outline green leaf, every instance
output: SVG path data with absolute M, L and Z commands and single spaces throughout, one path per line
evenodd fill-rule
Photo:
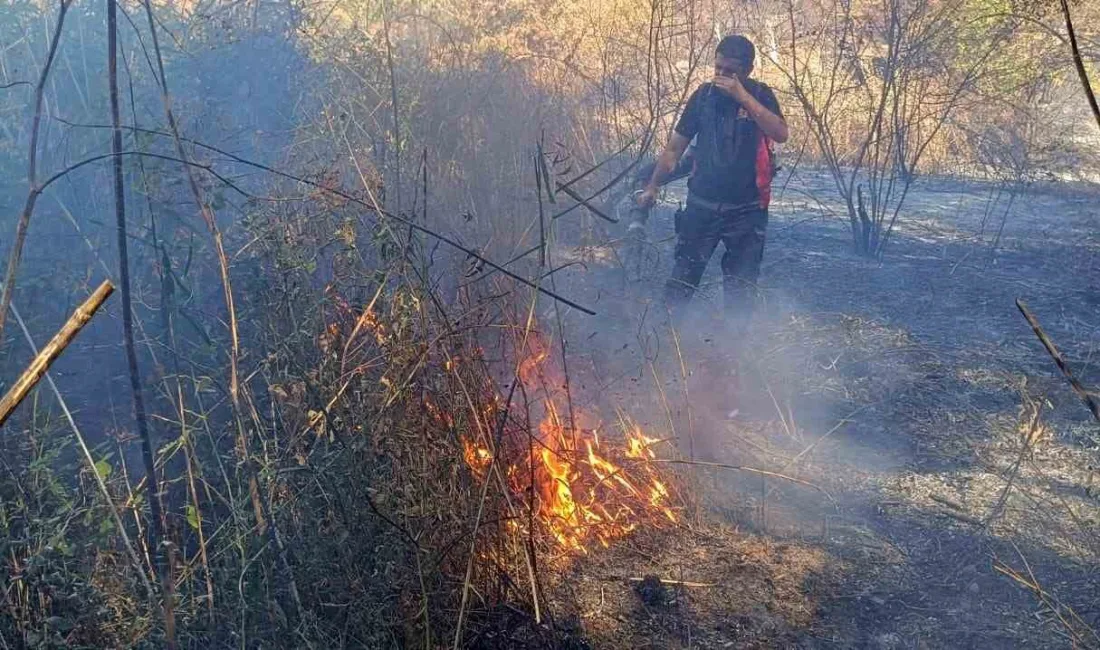
M 197 509 L 192 505 L 186 505 L 186 518 L 188 523 L 194 530 L 199 531 L 200 525 Z
M 105 460 L 101 460 L 95 463 L 95 469 L 97 473 L 101 478 L 105 479 L 109 477 L 112 471 L 112 467 L 109 462 Z

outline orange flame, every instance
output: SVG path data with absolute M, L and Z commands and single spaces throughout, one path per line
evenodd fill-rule
M 467 438 L 463 438 L 462 442 L 464 447 L 464 459 L 466 463 L 474 472 L 479 478 L 484 478 L 484 474 L 492 460 L 492 453 L 487 449 L 477 445 Z
M 549 356 L 546 346 L 536 339 L 531 343 L 532 351 L 519 365 L 520 378 L 529 394 L 537 394 L 547 386 L 540 404 L 543 414 L 532 439 L 523 432 L 515 432 L 502 443 L 500 462 L 513 492 L 526 502 L 536 515 L 537 523 L 567 552 L 586 553 L 592 540 L 604 546 L 644 524 L 658 526 L 663 519 L 675 523 L 678 519 L 667 483 L 652 460 L 657 458 L 652 446 L 662 441 L 647 436 L 624 416 L 625 439 L 622 444 L 601 444 L 599 428 L 570 427 L 563 421 L 553 388 L 564 385 L 560 378 L 552 377 L 546 363 Z M 477 478 L 482 481 L 493 457 L 493 453 L 468 439 L 463 439 L 465 461 Z M 523 527 L 516 523 L 509 527 L 519 533 Z

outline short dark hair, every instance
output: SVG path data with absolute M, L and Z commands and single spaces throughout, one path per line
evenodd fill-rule
M 723 37 L 717 46 L 716 53 L 726 57 L 736 59 L 747 62 L 750 67 L 754 64 L 755 54 L 755 47 L 751 41 L 743 35 L 735 34 Z

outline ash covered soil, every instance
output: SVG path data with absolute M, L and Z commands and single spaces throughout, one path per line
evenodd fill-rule
M 1086 386 L 1100 386 L 1096 355 L 1100 340 L 1100 189 L 1049 185 L 1010 197 L 989 183 L 923 178 L 911 190 L 882 263 L 854 255 L 847 220 L 831 180 L 821 172 L 802 170 L 781 181 L 771 212 L 757 315 L 739 353 L 709 316 L 721 310 L 718 252 L 694 301 L 699 315 L 673 337 L 663 321 L 659 290 L 672 261 L 672 209 L 685 190 L 674 187 L 648 223 L 651 243 L 639 278 L 624 280 L 620 231 L 608 228 L 613 245 L 559 245 L 554 263 L 583 262 L 560 273 L 557 288 L 600 312 L 600 317 L 566 314 L 573 399 L 606 415 L 620 407 L 660 438 L 678 438 L 681 452 L 722 464 L 776 472 L 786 479 L 711 465 L 675 465 L 686 507 L 682 527 L 639 533 L 610 549 L 581 558 L 553 591 L 553 599 L 577 634 L 593 647 L 1004 648 L 1100 647 L 1100 481 L 1100 428 L 1060 374 L 1015 306 L 1017 297 L 1028 304 Z M 736 382 L 727 372 L 740 357 Z M 670 441 L 662 455 L 677 456 Z

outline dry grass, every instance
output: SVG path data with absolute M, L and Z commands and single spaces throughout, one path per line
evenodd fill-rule
M 714 523 L 703 523 L 657 535 L 644 535 L 624 542 L 612 551 L 599 553 L 577 562 L 552 589 L 554 599 L 573 617 L 593 647 L 640 648 L 762 648 L 793 643 L 814 624 L 818 599 L 836 570 L 822 550 L 796 544 L 775 542 Z M 639 580 L 653 575 L 666 584 L 648 591 Z

